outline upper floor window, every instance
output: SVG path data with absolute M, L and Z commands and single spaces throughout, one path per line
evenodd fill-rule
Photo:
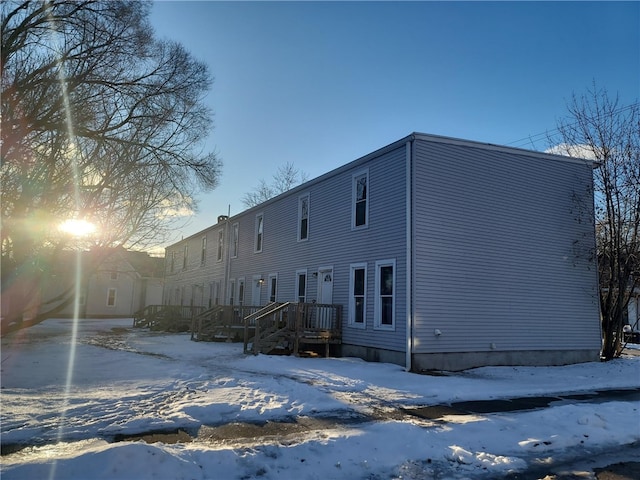
M 366 263 L 360 263 L 358 264 L 353 264 L 349 267 L 351 272 L 350 279 L 350 292 L 348 318 L 350 326 L 361 328 L 366 328 L 365 316 L 366 310 L 366 288 L 367 268 Z
M 224 231 L 222 228 L 218 233 L 218 240 L 217 257 L 217 261 L 221 261 L 223 257 L 224 237 Z
M 367 170 L 353 175 L 352 194 L 352 228 L 359 228 L 367 226 L 368 222 L 368 184 L 369 172 Z
M 238 256 L 239 234 L 239 225 L 240 224 L 236 223 L 232 225 L 232 251 L 231 255 L 234 259 Z
M 298 241 L 308 240 L 309 230 L 309 193 L 300 197 L 298 203 Z
M 204 264 L 206 259 L 207 239 L 207 238 L 205 235 L 203 238 L 202 236 L 201 253 L 201 264 Z
M 185 269 L 187 268 L 188 249 L 188 244 L 185 244 L 184 247 L 183 260 L 183 264 L 182 268 Z
M 113 280 L 117 280 L 118 278 L 118 272 L 117 270 L 113 270 L 112 272 L 111 270 L 110 278 Z
M 262 251 L 263 245 L 263 214 L 259 214 L 256 216 L 255 231 L 255 252 L 258 253 Z
M 374 315 L 374 328 L 391 330 L 395 330 L 395 260 L 376 261 L 376 293 Z
M 175 270 L 175 260 L 176 252 L 174 251 L 172 251 L 170 257 L 170 271 L 172 274 Z

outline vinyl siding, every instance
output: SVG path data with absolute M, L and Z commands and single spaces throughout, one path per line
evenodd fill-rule
M 239 257 L 231 259 L 230 278 L 244 276 L 248 279 L 257 274 L 266 280 L 269 274 L 278 273 L 278 301 L 296 301 L 296 270 L 307 269 L 307 302 L 318 301 L 318 278 L 312 275 L 322 266 L 333 266 L 333 303 L 343 305 L 343 342 L 372 347 L 403 351 L 405 342 L 405 301 L 396 303 L 396 328 L 393 332 L 373 330 L 373 316 L 376 261 L 392 258 L 396 260 L 397 299 L 405 300 L 404 280 L 406 259 L 405 250 L 405 151 L 404 146 L 365 163 L 355 162 L 352 166 L 307 187 L 234 217 L 232 222 L 240 222 Z M 368 262 L 366 329 L 358 329 L 347 326 L 348 311 L 350 263 Z M 367 229 L 351 230 L 352 175 L 363 168 L 369 168 L 369 220 Z M 309 236 L 307 241 L 298 242 L 298 197 L 309 193 Z M 264 235 L 262 252 L 254 254 L 255 216 L 259 213 L 264 214 Z M 268 293 L 266 281 L 261 290 L 262 303 L 266 302 Z
M 598 316 L 596 267 L 592 256 L 594 245 L 591 186 L 591 165 L 561 159 L 543 158 L 476 147 L 416 140 L 413 171 L 414 293 L 414 353 L 574 349 L 598 349 L 600 340 Z M 436 328 L 443 333 L 439 336 L 433 335 Z
M 268 279 L 270 274 L 278 274 L 277 301 L 296 301 L 296 270 L 307 269 L 307 302 L 318 301 L 318 278 L 312 275 L 322 266 L 333 266 L 333 303 L 343 305 L 343 343 L 404 352 L 406 341 L 406 310 L 404 301 L 406 297 L 406 211 L 406 151 L 404 141 L 395 147 L 362 158 L 229 219 L 229 228 L 234 222 L 239 224 L 238 256 L 229 260 L 228 278 L 233 279 L 244 277 L 246 282 L 245 304 L 251 303 L 254 276 L 259 276 L 266 281 L 261 287 L 261 305 L 268 301 Z M 224 266 L 227 260 L 229 236 L 225 236 L 225 260 L 221 265 L 209 260 L 209 255 L 215 255 L 216 232 L 222 225 L 208 229 L 208 259 L 204 266 L 199 265 L 201 233 L 177 243 L 167 248 L 167 259 L 172 251 L 176 251 L 175 273 L 167 275 L 167 293 L 173 295 L 176 286 L 202 284 L 218 279 L 226 290 Z M 396 260 L 396 286 L 395 331 L 373 330 L 374 312 L 375 262 L 389 259 Z M 366 329 L 354 328 L 348 325 L 348 310 L 350 263 L 367 262 L 367 298 Z M 369 170 L 368 200 L 369 204 L 368 228 L 353 230 L 351 222 L 352 208 L 352 175 L 364 168 Z M 298 198 L 309 193 L 309 240 L 298 242 Z M 264 220 L 262 252 L 255 253 L 255 222 L 257 214 L 262 214 Z M 183 242 L 189 242 L 188 268 L 182 271 Z M 170 267 L 170 258 L 167 262 L 167 272 Z

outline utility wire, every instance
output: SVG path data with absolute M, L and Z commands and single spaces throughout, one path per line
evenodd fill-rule
M 554 129 L 543 132 L 525 137 L 505 144 L 509 146 L 524 148 L 529 142 L 534 150 L 536 149 L 535 142 L 540 140 L 543 138 L 551 136 L 559 132 L 559 128 L 554 128 Z M 635 103 L 631 104 L 621 107 L 613 112 L 611 114 L 616 114 L 624 112 L 625 110 L 629 110 L 640 105 L 640 101 Z M 565 125 L 569 127 L 572 127 L 578 124 L 578 121 Z

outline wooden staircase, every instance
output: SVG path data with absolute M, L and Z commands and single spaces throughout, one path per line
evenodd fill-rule
M 245 318 L 245 327 L 250 324 L 254 326 L 254 335 L 250 339 L 245 328 L 245 339 L 244 349 L 245 353 L 282 354 L 299 354 L 301 345 L 308 344 L 321 344 L 325 346 L 325 356 L 329 356 L 329 345 L 341 343 L 341 306 L 337 305 L 305 304 L 288 302 L 286 303 L 273 303 Z
M 247 316 L 260 309 L 261 307 L 236 305 L 217 305 L 202 312 L 194 317 L 191 327 L 191 339 L 195 341 L 239 341 L 243 338 L 245 326 L 244 318 Z

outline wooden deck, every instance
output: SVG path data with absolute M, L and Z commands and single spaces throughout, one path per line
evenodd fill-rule
M 140 328 L 145 327 L 155 330 L 178 332 L 190 331 L 192 341 L 211 341 L 244 342 L 244 352 L 256 354 L 261 353 L 299 354 L 305 345 L 324 345 L 324 355 L 329 356 L 330 345 L 341 343 L 342 306 L 338 305 L 288 302 L 284 303 L 274 302 L 265 306 L 219 305 L 211 308 L 168 305 L 150 305 L 135 314 L 133 325 Z

